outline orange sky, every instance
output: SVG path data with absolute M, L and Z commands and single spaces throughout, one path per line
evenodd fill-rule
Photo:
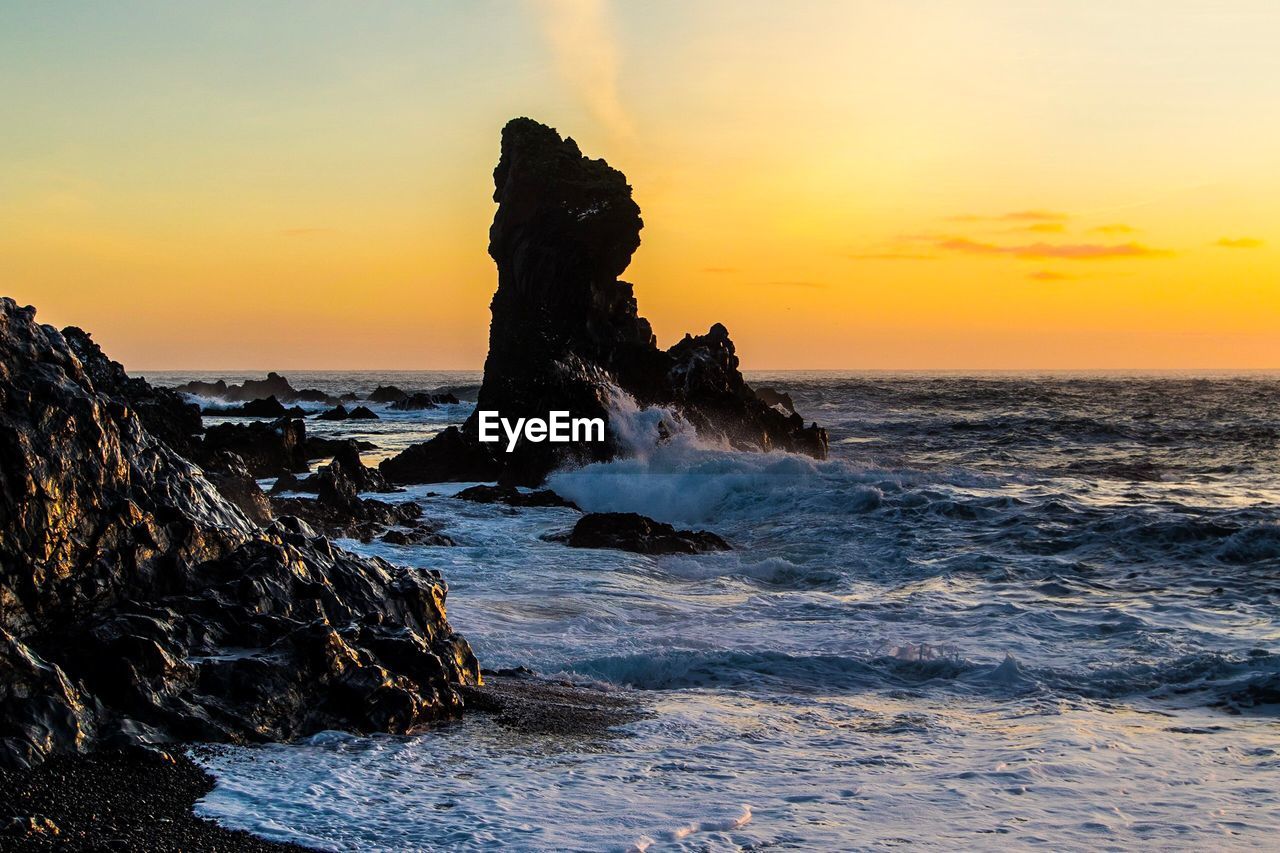
M 0 10 L 0 98 L 7 108 L 0 144 L 0 265 L 5 293 L 38 306 L 45 322 L 82 325 L 130 369 L 478 368 L 483 360 L 495 270 L 485 251 L 499 129 L 508 117 L 525 114 L 554 125 L 628 174 L 647 226 L 628 277 L 663 346 L 721 320 L 731 331 L 748 369 L 1280 368 L 1280 10 L 1271 2 L 971 3 L 490 2 L 431 7 L 407 1 L 372 4 L 9 4 Z

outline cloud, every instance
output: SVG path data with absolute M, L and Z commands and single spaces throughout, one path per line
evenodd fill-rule
M 880 252 L 857 253 L 851 254 L 847 257 L 856 260 L 910 260 L 914 261 L 925 260 L 937 260 L 939 256 L 915 251 L 884 251 Z
M 986 215 L 965 214 L 947 217 L 948 221 L 962 222 L 1065 222 L 1070 218 L 1068 214 L 1056 211 L 1034 209 L 1017 211 L 992 216 Z
M 1006 214 L 1002 217 L 1004 220 L 1021 221 L 1058 222 L 1065 221 L 1070 218 L 1067 214 L 1053 211 L 1037 210 L 1025 210 Z
M 1051 244 L 1042 242 L 1005 246 L 971 240 L 967 238 L 958 237 L 939 241 L 936 245 L 939 249 L 956 253 L 991 256 L 1009 256 L 1024 260 L 1047 259 L 1083 260 L 1142 259 L 1168 257 L 1172 255 L 1171 251 L 1153 248 L 1137 243 L 1113 244 Z
M 1120 223 L 1112 223 L 1098 226 L 1090 229 L 1090 233 L 1094 233 L 1108 235 L 1125 235 L 1137 233 L 1138 229 L 1126 224 Z
M 1265 243 L 1262 239 L 1248 237 L 1232 238 L 1223 237 L 1216 241 L 1215 245 L 1222 248 L 1235 249 L 1254 249 L 1263 247 Z
M 1060 222 L 1039 222 L 1013 230 L 1035 233 L 1063 233 L 1066 229 L 1065 224 Z
M 1029 279 L 1040 281 L 1061 281 L 1074 279 L 1079 277 L 1049 270 L 1042 270 L 1027 274 Z
M 704 267 L 701 271 L 705 273 L 718 274 L 725 274 L 739 272 L 738 268 L 734 267 Z
M 619 138 L 630 138 L 633 133 L 633 124 L 620 99 L 618 89 L 619 50 L 605 0 L 527 0 L 551 49 L 559 74 L 573 89 L 595 119 Z

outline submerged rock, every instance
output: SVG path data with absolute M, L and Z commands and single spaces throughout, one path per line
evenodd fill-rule
M 522 492 L 512 486 L 477 485 L 458 492 L 455 498 L 481 503 L 501 503 L 516 507 L 560 507 L 578 509 L 577 505 L 565 499 L 550 489 Z
M 434 408 L 440 405 L 452 404 L 456 405 L 460 402 L 457 397 L 451 393 L 435 394 L 424 392 L 415 392 L 396 401 L 389 407 L 393 410 L 402 411 L 424 410 Z
M 333 421 L 342 421 L 350 419 L 379 419 L 378 415 L 364 406 L 357 406 L 349 410 L 343 405 L 339 405 L 317 416 L 318 420 Z
M 150 431 L 148 420 L 130 401 L 163 399 L 114 370 L 99 352 L 78 346 L 6 297 L 0 307 L 0 766 L 29 767 L 53 752 L 168 741 L 288 739 L 329 728 L 402 732 L 460 710 L 459 685 L 478 682 L 479 670 L 467 642 L 451 630 L 445 615 L 446 586 L 436 573 L 408 569 L 341 551 L 297 518 L 279 518 L 262 530 L 220 492 L 198 468 Z
M 568 539 L 570 547 L 587 548 L 607 548 L 653 555 L 670 554 L 690 554 L 730 550 L 729 544 L 716 534 L 705 531 L 678 530 L 672 526 L 634 513 L 590 513 L 579 519 Z
M 675 406 L 703 434 L 726 440 L 738 447 L 762 450 L 783 449 L 824 457 L 827 450 L 826 432 L 794 415 L 786 416 L 758 397 L 742 380 L 734 347 L 724 327 L 717 324 L 704 336 L 686 338 L 667 351 L 658 349 L 650 324 L 639 315 L 631 283 L 618 280 L 640 243 L 641 217 L 624 175 L 604 162 L 584 157 L 575 142 L 528 118 L 511 120 L 503 130 L 500 160 L 494 173 L 496 210 L 488 250 L 498 266 L 498 285 L 491 307 L 490 345 L 476 410 L 496 410 L 503 418 L 546 418 L 550 410 L 567 410 L 574 417 L 608 418 L 611 395 L 619 388 L 643 405 Z M 609 459 L 618 451 L 613 439 L 561 443 L 520 441 L 512 452 L 479 441 L 478 416 L 474 413 L 456 434 L 446 432 L 383 463 L 387 477 L 403 482 L 430 482 L 445 479 L 493 479 L 492 471 L 506 483 L 537 485 L 557 466 Z

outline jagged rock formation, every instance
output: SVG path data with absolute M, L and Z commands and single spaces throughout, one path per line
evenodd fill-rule
M 401 568 L 341 551 L 296 518 L 281 518 L 260 530 L 160 435 L 185 437 L 191 409 L 123 373 L 78 330 L 59 333 L 7 298 L 0 301 L 0 765 L 27 766 L 56 751 L 81 751 L 100 745 L 197 740 L 287 739 L 324 728 L 401 732 L 460 709 L 458 686 L 479 680 L 477 664 L 465 640 L 451 630 L 444 612 L 445 585 L 436 573 Z
M 609 386 L 618 386 L 644 405 L 676 405 L 701 433 L 721 437 L 737 447 L 767 450 L 778 448 L 825 457 L 826 431 L 771 408 L 743 382 L 734 348 L 724 327 L 717 324 L 706 335 L 686 338 L 666 352 L 658 349 L 649 323 L 639 315 L 631 284 L 618 280 L 640 243 L 641 217 L 624 175 L 604 161 L 585 158 L 575 142 L 528 118 L 509 121 L 502 133 L 501 156 L 494 174 L 497 211 L 491 228 L 489 250 L 498 267 L 498 285 L 491 307 L 490 345 L 477 409 L 497 410 L 504 418 L 546 417 L 549 410 L 568 410 L 574 417 L 608 417 Z M 478 422 L 474 414 L 460 430 L 411 448 L 381 466 L 390 480 L 409 482 L 500 477 L 506 482 L 534 485 L 560 464 L 609 459 L 617 450 L 612 441 L 565 444 L 521 442 L 512 454 L 497 445 L 479 443 Z
M 273 422 L 227 423 L 207 427 L 202 442 L 195 451 L 195 459 L 203 464 L 224 450 L 240 457 L 254 477 L 270 477 L 292 472 L 304 472 L 308 470 L 307 441 L 304 422 L 300 419 L 282 418 Z

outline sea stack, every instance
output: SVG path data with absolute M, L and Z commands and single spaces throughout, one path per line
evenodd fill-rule
M 494 173 L 497 210 L 490 232 L 489 252 L 498 267 L 498 286 L 491 305 L 490 344 L 476 410 L 495 410 L 505 418 L 545 418 L 550 410 L 564 410 L 576 417 L 609 417 L 610 394 L 619 388 L 644 405 L 674 406 L 702 435 L 721 439 L 740 449 L 796 451 L 823 459 L 827 451 L 826 431 L 767 405 L 743 380 L 732 340 L 724 326 L 715 323 L 705 335 L 688 336 L 666 351 L 659 349 L 650 325 L 638 312 L 632 284 L 619 279 L 640 243 L 641 216 L 625 176 L 603 160 L 584 157 L 575 141 L 529 118 L 516 118 L 503 128 L 500 158 Z M 619 451 L 610 432 L 602 442 L 554 443 L 521 441 L 511 453 L 503 445 L 481 443 L 475 413 L 460 430 L 452 429 L 381 464 L 384 475 L 396 482 L 497 479 L 513 484 L 536 485 L 558 466 L 610 459 Z

